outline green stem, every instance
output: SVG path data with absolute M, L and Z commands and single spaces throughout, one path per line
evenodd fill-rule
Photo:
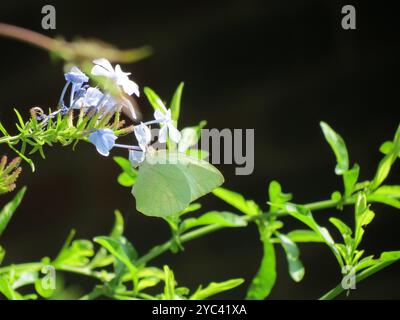
M 180 241 L 183 243 L 198 238 L 226 227 L 218 225 L 211 225 L 199 228 L 193 231 L 188 232 L 180 236 Z M 173 240 L 168 240 L 163 244 L 157 246 L 153 248 L 146 254 L 141 257 L 138 261 L 139 264 L 145 264 L 163 253 L 169 250 L 173 244 Z M 336 200 L 330 200 L 319 201 L 303 205 L 307 208 L 311 210 L 319 210 L 336 207 L 340 203 Z M 288 214 L 284 210 L 280 210 L 277 212 L 267 212 L 263 214 L 264 217 L 274 213 L 278 216 L 283 216 Z M 244 216 L 243 219 L 248 222 L 251 222 L 261 218 L 260 216 Z M 354 203 L 355 199 L 351 198 L 343 202 L 343 205 L 348 205 Z
M 103 295 L 103 291 L 102 287 L 98 286 L 96 286 L 91 292 L 81 297 L 79 300 L 94 300 L 100 296 Z
M 216 231 L 228 227 L 217 225 L 209 225 L 187 232 L 180 236 L 180 242 L 185 243 Z M 174 245 L 173 238 L 160 245 L 153 248 L 146 254 L 141 257 L 137 262 L 138 265 L 147 263 L 170 249 Z M 75 268 L 65 266 L 61 267 L 57 267 L 56 270 L 73 273 L 96 278 L 100 280 L 105 280 L 105 278 L 112 278 L 113 274 L 109 273 L 105 274 L 100 272 L 93 271 L 87 268 Z M 311 210 L 320 210 L 337 207 L 339 204 L 346 205 L 353 204 L 355 200 L 354 198 L 350 198 L 341 203 L 335 200 L 327 200 L 310 203 L 303 206 Z M 13 265 L 0 268 L 0 274 L 8 272 L 12 270 L 20 270 L 29 269 L 39 271 L 45 265 L 41 263 L 24 263 L 26 264 Z M 362 272 L 356 277 L 359 282 L 393 262 L 386 263 L 383 263 Z M 243 219 L 248 222 L 253 222 L 274 213 L 279 216 L 284 216 L 288 214 L 283 210 L 280 210 L 277 212 L 267 212 L 260 216 L 244 216 Z M 326 299 L 333 298 L 343 291 L 342 286 L 337 286 L 320 299 Z M 89 298 L 85 296 L 84 298 Z
M 330 200 L 326 200 L 317 202 L 310 203 L 303 206 L 305 207 L 312 211 L 325 209 L 330 208 L 332 208 L 337 206 L 341 203 L 336 200 L 328 199 Z M 355 200 L 354 198 L 351 198 L 344 201 L 343 204 L 344 205 L 354 204 Z
M 41 270 L 44 265 L 44 264 L 39 262 L 35 262 L 33 263 L 26 263 L 14 265 L 10 265 L 5 267 L 0 268 L 0 274 L 9 272 L 12 270 L 18 271 L 28 269 L 33 271 L 37 271 Z
M 58 271 L 68 272 L 86 276 L 94 278 L 101 280 L 109 280 L 115 275 L 108 273 L 93 271 L 87 268 L 81 268 L 65 266 L 54 267 Z M 8 266 L 0 268 L 0 274 L 9 272 L 13 270 L 18 271 L 27 270 L 34 271 L 40 271 L 46 264 L 40 262 L 34 263 L 26 263 Z
M 1 138 L 0 139 L 0 144 L 4 143 L 13 142 L 11 141 L 19 140 L 20 139 L 20 135 L 16 135 L 18 136 L 8 136 Z
M 360 273 L 360 274 L 356 276 L 356 283 L 358 283 L 362 281 L 381 270 L 392 264 L 398 260 L 394 260 L 392 261 L 388 261 L 380 263 L 365 270 L 361 272 Z M 341 283 L 329 291 L 321 297 L 320 296 L 319 300 L 331 300 L 338 296 L 340 294 L 345 291 Z

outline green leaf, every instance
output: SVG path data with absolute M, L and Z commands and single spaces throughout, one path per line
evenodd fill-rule
M 0 212 L 0 236 L 1 236 L 7 226 L 15 211 L 17 209 L 21 202 L 26 191 L 26 187 L 23 187 L 10 202 L 6 204 Z
M 342 196 L 340 192 L 338 191 L 334 191 L 331 195 L 331 199 L 337 202 L 339 202 L 342 198 Z
M 368 195 L 367 198 L 369 202 L 376 202 L 381 203 L 400 209 L 400 201 L 395 198 L 389 197 L 383 195 L 371 194 L 373 195 Z
M 380 261 L 376 259 L 373 259 L 373 255 L 371 255 L 366 257 L 365 257 L 359 261 L 355 267 L 356 271 L 357 272 L 364 269 L 372 266 L 378 263 Z
M 11 136 L 10 135 L 5 128 L 1 122 L 0 123 L 0 130 L 3 134 L 3 135 L 7 137 L 7 136 Z
M 123 157 L 113 157 L 113 160 L 120 166 L 123 171 L 118 177 L 118 183 L 126 187 L 132 187 L 134 184 L 136 180 L 138 175 L 138 171 L 132 167 L 132 166 L 129 160 Z
M 197 218 L 190 218 L 183 221 L 181 227 L 183 231 L 199 226 L 204 225 L 216 225 L 224 227 L 242 227 L 247 225 L 247 222 L 241 217 L 235 214 L 228 212 L 223 211 L 223 212 L 212 211 L 207 213 L 206 213 Z
M 392 166 L 395 161 L 400 154 L 400 125 L 396 132 L 393 142 L 392 147 L 387 153 L 383 159 L 379 163 L 377 171 L 374 178 L 371 182 L 370 187 L 371 191 L 377 189 L 385 180 L 389 174 Z
M 261 210 L 256 203 L 252 200 L 247 200 L 240 194 L 221 187 L 212 191 L 213 194 L 224 201 L 248 216 L 255 216 L 260 214 Z
M 137 253 L 131 243 L 127 241 L 124 237 L 121 237 L 117 240 L 111 237 L 105 236 L 101 236 L 94 238 L 94 242 L 98 243 L 105 248 L 115 257 L 119 260 L 132 272 L 136 272 L 137 268 L 134 264 L 137 258 Z
M 136 171 L 132 168 L 132 165 L 129 160 L 123 157 L 118 156 L 114 156 L 113 159 L 121 168 L 124 172 L 132 172 Z
M 333 217 L 328 219 L 330 220 L 329 221 L 338 229 L 341 234 L 346 236 L 350 236 L 352 235 L 352 231 L 344 222 L 339 219 Z
M 91 241 L 85 240 L 73 240 L 69 246 L 69 242 L 72 240 L 73 232 L 67 240 L 66 243 L 56 258 L 53 263 L 57 267 L 69 266 L 76 267 L 81 267 L 86 265 L 94 254 L 93 245 Z
M 145 86 L 143 90 L 147 98 L 154 110 L 158 110 L 156 109 L 163 111 L 162 106 L 161 108 L 160 101 L 162 104 L 162 101 L 160 97 L 150 88 Z
M 390 197 L 399 198 L 400 198 L 400 185 L 384 185 L 375 190 L 374 194 L 378 195 L 382 195 Z
M 270 236 L 270 232 L 264 224 L 259 224 L 260 239 L 263 245 L 263 255 L 261 263 L 257 273 L 253 279 L 247 292 L 246 299 L 259 300 L 265 299 L 270 293 L 275 283 L 276 279 L 276 262 L 274 246 L 271 241 Z
M 118 183 L 124 187 L 132 187 L 135 183 L 136 179 L 132 177 L 132 176 L 125 172 L 122 172 L 118 177 L 117 179 Z
M 357 248 L 362 239 L 364 232 L 364 227 L 368 225 L 373 219 L 375 215 L 369 208 L 367 204 L 367 199 L 365 194 L 361 192 L 360 192 L 357 197 L 355 205 L 355 236 L 354 234 L 355 247 Z
M 242 284 L 245 281 L 242 279 L 232 279 L 230 280 L 218 283 L 214 282 L 210 283 L 207 287 L 204 288 L 203 289 L 201 285 L 196 291 L 189 299 L 192 300 L 203 300 L 222 292 L 230 290 Z
M 124 231 L 124 220 L 122 215 L 119 210 L 114 210 L 115 218 L 114 224 L 109 236 L 117 241 L 123 235 Z M 106 266 L 110 264 L 110 258 L 107 254 L 107 250 L 103 247 L 101 247 L 93 258 L 90 263 L 90 267 L 93 269 L 97 267 L 101 267 Z
M 400 251 L 389 251 L 381 253 L 381 255 L 379 259 L 382 261 L 395 261 L 400 259 Z
M 193 203 L 191 204 L 186 208 L 179 213 L 180 217 L 181 216 L 185 214 L 193 212 L 199 210 L 201 208 L 201 204 L 197 203 Z
M 174 120 L 176 123 L 177 125 L 179 118 L 181 106 L 181 99 L 184 86 L 184 84 L 182 81 L 177 88 L 172 98 L 170 105 L 172 120 Z
M 293 195 L 289 194 L 282 193 L 282 189 L 280 184 L 276 181 L 272 181 L 269 185 L 269 196 L 270 208 L 273 212 L 280 208 L 278 207 L 281 205 L 291 200 Z
M 43 285 L 43 279 L 39 278 L 35 281 L 35 283 L 34 284 L 36 292 L 42 297 L 47 299 L 51 297 L 55 292 L 55 289 L 51 288 L 45 288 Z
M 303 242 L 318 242 L 316 243 L 324 242 L 324 240 L 319 233 L 314 232 L 316 231 L 308 230 L 295 230 L 288 233 L 287 236 L 291 241 L 300 243 Z
M 394 207 L 398 209 L 400 209 L 400 186 L 398 185 L 384 185 L 375 190 L 374 193 L 367 196 L 367 200 L 371 202 L 378 202 L 386 204 Z
M 328 124 L 324 122 L 320 122 L 321 127 L 325 138 L 331 147 L 336 157 L 337 164 L 334 172 L 338 175 L 342 175 L 346 171 L 348 170 L 349 166 L 349 161 L 348 152 L 344 141 L 341 136 L 332 129 Z
M 22 300 L 22 296 L 17 292 L 13 290 L 7 278 L 3 276 L 0 276 L 0 293 L 1 293 L 9 300 Z
M 208 123 L 205 121 L 201 121 L 197 126 L 189 127 L 187 127 L 181 130 L 181 134 L 182 136 L 180 141 L 179 142 L 178 147 L 178 151 L 183 153 L 185 152 L 191 147 L 196 145 L 201 137 L 201 129 Z
M 20 157 L 30 165 L 32 172 L 35 172 L 35 166 L 33 162 L 30 158 L 27 157 L 14 147 L 13 145 L 9 144 L 8 144 L 11 149 Z
M 19 124 L 22 130 L 25 126 L 25 122 L 24 122 L 22 117 L 18 110 L 14 108 L 14 112 L 16 113 L 19 123 Z
M 123 235 L 124 231 L 124 220 L 122 215 L 120 211 L 119 210 L 115 210 L 114 212 L 115 218 L 114 225 L 110 234 L 110 237 L 114 239 L 118 239 L 119 238 Z
M 365 269 L 357 275 L 357 281 L 361 281 L 366 278 L 392 264 L 400 259 L 400 251 L 389 251 L 387 252 L 383 252 L 378 260 L 373 260 L 366 263 L 366 265 L 362 265 Z
M 5 256 L 5 252 L 6 253 L 3 247 L 0 246 L 0 265 L 1 265 Z
M 133 188 L 132 193 L 136 200 L 136 207 L 138 211 L 148 216 L 165 217 L 171 216 L 178 213 L 187 208 L 190 203 L 212 191 L 223 183 L 224 179 L 221 173 L 213 166 L 207 162 L 187 156 L 181 153 L 171 152 L 164 150 L 160 150 L 153 153 L 148 154 L 145 161 L 139 166 L 139 175 Z
M 357 164 L 355 164 L 352 169 L 344 171 L 343 173 L 343 177 L 345 190 L 345 196 L 346 198 L 350 196 L 353 192 L 355 188 L 356 184 L 358 180 L 360 168 Z
M 329 220 L 338 230 L 342 236 L 343 239 L 346 244 L 346 245 L 350 245 L 352 240 L 351 238 L 352 232 L 351 228 L 347 226 L 344 222 L 339 219 L 332 217 Z
M 164 280 L 165 282 L 163 299 L 166 300 L 174 300 L 176 299 L 175 292 L 175 288 L 176 284 L 174 274 L 172 270 L 166 265 L 164 267 L 164 272 L 165 276 Z
M 280 242 L 285 251 L 288 264 L 289 273 L 291 277 L 294 281 L 299 282 L 303 279 L 305 272 L 304 266 L 299 258 L 300 254 L 299 250 L 295 242 L 294 242 L 288 237 L 278 232 L 275 232 L 276 236 L 280 239 Z
M 326 228 L 319 226 L 317 222 L 314 219 L 310 210 L 304 206 L 296 205 L 290 203 L 286 203 L 285 208 L 286 212 L 295 218 L 299 220 L 311 228 L 311 229 L 322 237 L 335 256 L 340 265 L 342 266 L 343 262 L 340 254 L 338 250 L 335 245 L 334 241 Z
M 384 154 L 386 155 L 386 154 L 390 153 L 394 146 L 394 145 L 393 141 L 387 141 L 383 143 L 380 147 L 379 151 Z
M 139 270 L 138 271 L 139 285 L 138 283 L 139 291 L 145 290 L 143 289 L 150 287 L 157 285 L 160 281 L 165 279 L 165 275 L 164 271 L 158 268 L 152 267 L 146 267 L 148 268 L 143 268 Z

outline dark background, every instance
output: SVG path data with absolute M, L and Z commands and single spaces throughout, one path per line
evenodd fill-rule
M 22 26 L 53 36 L 61 35 L 70 40 L 77 36 L 99 38 L 123 48 L 151 45 L 155 51 L 151 57 L 135 64 L 123 66 L 140 86 L 150 86 L 167 100 L 180 81 L 185 81 L 181 125 L 195 125 L 199 120 L 207 119 L 209 128 L 255 128 L 255 172 L 249 176 L 234 176 L 234 166 L 219 166 L 226 179 L 225 186 L 240 192 L 266 207 L 268 182 L 279 179 L 286 191 L 294 192 L 294 201 L 301 203 L 329 198 L 331 191 L 341 189 L 341 179 L 334 174 L 334 158 L 319 129 L 320 119 L 329 122 L 346 140 L 352 161 L 361 164 L 361 179 L 371 179 L 381 155 L 378 150 L 380 143 L 391 138 L 398 124 L 398 91 L 399 52 L 398 11 L 387 2 L 318 0 L 284 1 L 246 1 L 242 0 L 193 2 L 183 1 L 111 1 L 71 1 L 47 2 L 27 1 L 0 1 L 0 21 Z M 2 244 L 7 250 L 6 263 L 34 261 L 43 256 L 55 256 L 71 228 L 76 228 L 79 239 L 108 233 L 113 221 L 113 210 L 117 208 L 123 212 L 127 223 L 126 234 L 141 254 L 169 237 L 168 227 L 162 220 L 146 217 L 137 212 L 129 190 L 118 185 L 116 181 L 119 169 L 112 159 L 99 156 L 91 144 L 80 144 L 76 151 L 59 147 L 47 149 L 47 160 L 35 156 L 37 172 L 32 174 L 26 164 L 18 185 L 27 185 L 29 189 L 24 201 L 2 239 Z M 250 280 L 256 271 L 261 257 L 261 248 L 255 226 L 247 228 L 224 230 L 186 244 L 184 253 L 163 255 L 153 262 L 158 265 L 168 264 L 172 267 L 180 284 L 194 289 L 199 284 L 239 277 Z M 16 120 L 12 110 L 15 106 L 25 115 L 32 106 L 50 107 L 55 105 L 64 84 L 61 63 L 52 63 L 47 53 L 14 40 L 1 38 L 0 119 L 10 129 Z M 326 247 L 316 244 L 305 244 L 300 247 L 307 275 L 299 285 L 288 277 L 286 261 L 282 251 L 278 247 L 278 280 L 270 298 L 306 299 L 317 298 L 340 281 L 340 274 L 333 257 Z M 363 243 L 369 254 L 378 254 L 384 250 L 400 250 L 399 213 L 390 208 L 374 205 L 377 215 Z M 397 263 L 360 284 L 350 298 L 399 298 L 400 271 Z M 57 7 L 57 28 L 54 32 L 41 30 L 42 6 L 50 3 Z M 341 9 L 344 4 L 354 4 L 357 10 L 357 30 L 346 31 L 341 28 Z M 350 208 L 342 213 L 329 210 L 316 214 L 321 224 L 327 225 L 326 217 L 335 214 L 352 223 L 352 212 Z M 222 202 L 210 195 L 201 199 L 205 209 L 229 209 Z M 217 297 L 223 298 L 243 298 L 247 284 Z M 85 279 L 68 276 L 67 281 L 80 283 L 83 288 L 93 285 Z M 142 96 L 139 101 L 142 110 L 148 118 L 151 108 Z M 302 225 L 289 221 L 285 231 Z M 392 176 L 398 176 L 399 170 L 395 165 Z M 0 153 L 12 155 L 3 146 Z M 11 196 L 1 198 L 3 203 Z

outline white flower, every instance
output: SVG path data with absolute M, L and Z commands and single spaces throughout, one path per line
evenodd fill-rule
M 148 149 L 148 145 L 150 144 L 151 140 L 151 132 L 148 126 L 147 126 L 143 123 L 141 123 L 141 124 L 134 127 L 134 133 L 139 145 L 139 146 L 141 150 L 130 150 L 129 153 L 129 159 L 131 163 L 134 167 L 138 165 L 144 161 L 146 153 Z
M 123 91 L 129 95 L 135 94 L 138 98 L 140 96 L 138 85 L 127 77 L 132 73 L 126 73 L 122 71 L 120 65 L 116 65 L 115 70 L 109 61 L 104 58 L 100 58 L 102 59 L 97 59 L 92 62 L 96 65 L 92 68 L 91 73 L 96 76 L 103 76 L 108 78 L 115 82 L 117 85 L 122 87 Z
M 154 113 L 154 117 L 156 121 L 160 123 L 161 127 L 159 134 L 158 141 L 161 143 L 165 143 L 167 140 L 168 135 L 169 137 L 172 141 L 173 141 L 177 143 L 179 142 L 181 138 L 181 134 L 177 128 L 174 125 L 173 121 L 171 117 L 171 110 L 169 109 L 167 110 L 164 104 L 160 100 L 156 102 L 161 106 L 161 107 L 163 111 L 159 110 L 161 109 L 156 109 Z

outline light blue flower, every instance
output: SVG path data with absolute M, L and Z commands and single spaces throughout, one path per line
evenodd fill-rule
M 89 78 L 77 67 L 75 66 L 71 68 L 70 72 L 64 74 L 65 78 L 67 82 L 63 89 L 60 99 L 60 105 L 64 106 L 64 102 L 63 104 L 65 94 L 69 84 L 72 84 L 71 92 L 70 97 L 70 104 L 68 105 L 72 106 L 75 99 L 75 94 L 80 91 L 81 87 L 82 89 L 83 84 L 89 81 Z
M 82 89 L 80 90 L 84 90 L 81 94 L 77 95 L 73 104 L 71 107 L 74 109 L 79 109 L 85 107 L 96 107 L 102 100 L 104 96 L 102 92 L 99 89 L 91 87 L 88 87 L 86 90 Z
M 100 154 L 104 156 L 108 156 L 109 155 L 109 151 L 114 147 L 117 137 L 111 129 L 106 128 L 104 129 L 99 129 L 94 132 L 90 134 L 89 139 L 90 142 L 95 145 L 97 150 Z
M 66 80 L 74 84 L 82 84 L 89 81 L 89 78 L 77 67 L 75 66 L 71 68 L 70 72 L 69 72 L 64 75 Z
M 151 131 L 148 126 L 147 126 L 143 123 L 141 123 L 141 124 L 134 127 L 134 133 L 139 145 L 139 150 L 136 149 L 138 148 L 132 148 L 129 152 L 129 159 L 133 167 L 137 166 L 145 160 L 145 157 L 149 147 L 147 146 L 150 144 L 151 140 Z

